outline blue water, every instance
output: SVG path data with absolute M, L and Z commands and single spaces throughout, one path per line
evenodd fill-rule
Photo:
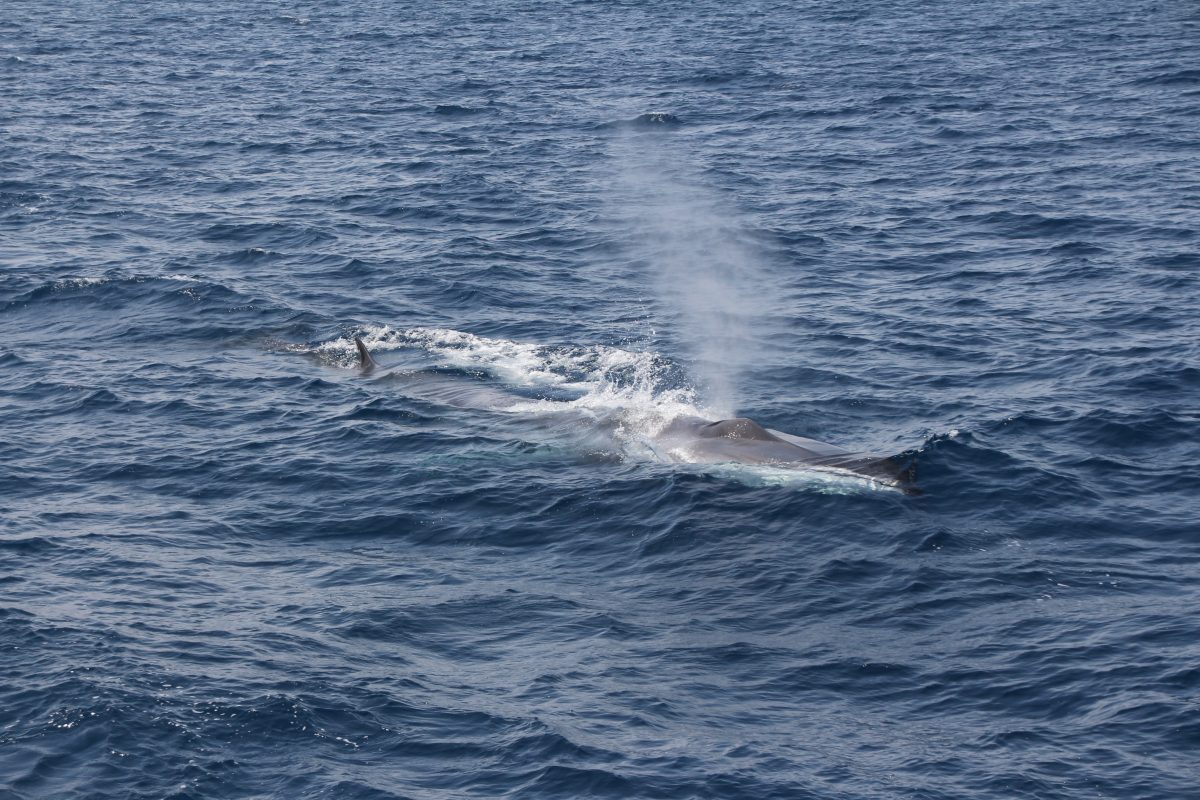
M 1200 12 L 1188 2 L 802 3 L 106 3 L 8 0 L 0 19 L 0 798 L 1188 798 L 1200 793 L 1200 280 Z M 857 450 L 917 457 L 921 495 L 822 470 L 701 463 L 656 444 L 655 433 L 676 414 L 732 415 Z M 383 368 L 356 369 L 353 337 L 365 339 Z

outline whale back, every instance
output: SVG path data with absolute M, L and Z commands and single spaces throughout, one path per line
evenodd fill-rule
M 732 418 L 709 423 L 699 427 L 696 434 L 702 438 L 722 438 L 740 440 L 767 441 L 779 442 L 783 440 L 749 418 Z
M 781 465 L 800 464 L 849 470 L 899 488 L 909 494 L 917 494 L 915 458 L 906 456 L 888 457 L 866 452 L 849 450 L 835 445 L 766 428 L 747 418 L 732 418 L 711 422 L 695 417 L 678 417 L 662 431 L 658 438 L 670 448 L 674 447 L 684 453 L 683 460 L 713 463 L 726 462 Z

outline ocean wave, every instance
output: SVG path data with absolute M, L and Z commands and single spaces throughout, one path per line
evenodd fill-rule
M 119 17 L 88 4 L 8 3 L 0 25 L 0 264 L 0 797 L 178 798 L 611 797 L 1165 798 L 1195 795 L 1197 597 L 1197 347 L 1194 15 L 1179 4 L 944 4 L 812 9 L 800 26 L 794 6 L 554 4 L 312 4 L 301 11 L 212 2 L 184 10 L 125 4 Z M 672 419 L 739 413 L 774 429 L 918 462 L 920 496 L 849 472 L 707 462 L 711 453 L 663 434 Z M 706 406 L 720 376 L 733 376 L 722 414 Z M 354 335 L 364 337 L 381 367 L 359 370 Z

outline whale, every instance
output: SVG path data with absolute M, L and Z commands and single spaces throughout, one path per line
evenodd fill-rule
M 916 460 L 850 450 L 835 445 L 766 428 L 752 419 L 742 417 L 714 420 L 685 415 L 676 417 L 665 425 L 655 438 L 656 447 L 670 460 L 707 464 L 730 463 L 787 467 L 803 467 L 847 471 L 911 494 L 919 494 L 916 484 Z
M 752 419 L 741 417 L 713 420 L 691 415 L 678 415 L 668 420 L 650 438 L 651 449 L 664 461 L 695 464 L 737 464 L 812 469 L 847 472 L 908 494 L 922 494 L 916 484 L 916 461 L 913 457 L 883 455 L 846 449 L 836 445 L 767 428 Z M 461 380 L 422 372 L 420 395 L 455 406 L 499 410 L 511 405 L 516 398 L 491 389 L 481 396 L 484 387 L 466 387 Z M 365 376 L 381 369 L 361 338 L 355 337 L 359 368 Z

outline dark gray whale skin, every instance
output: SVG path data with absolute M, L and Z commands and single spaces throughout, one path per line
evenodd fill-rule
M 673 419 L 654 439 L 669 450 L 676 447 L 686 452 L 687 460 L 709 463 L 727 462 L 783 466 L 798 465 L 845 469 L 912 494 L 920 494 L 916 486 L 916 461 L 852 451 L 830 444 L 768 429 L 747 418 L 735 418 L 713 421 L 697 417 L 683 416 Z
M 372 356 L 361 338 L 355 336 L 354 341 L 359 357 L 359 367 L 365 372 L 369 372 L 379 366 Z

